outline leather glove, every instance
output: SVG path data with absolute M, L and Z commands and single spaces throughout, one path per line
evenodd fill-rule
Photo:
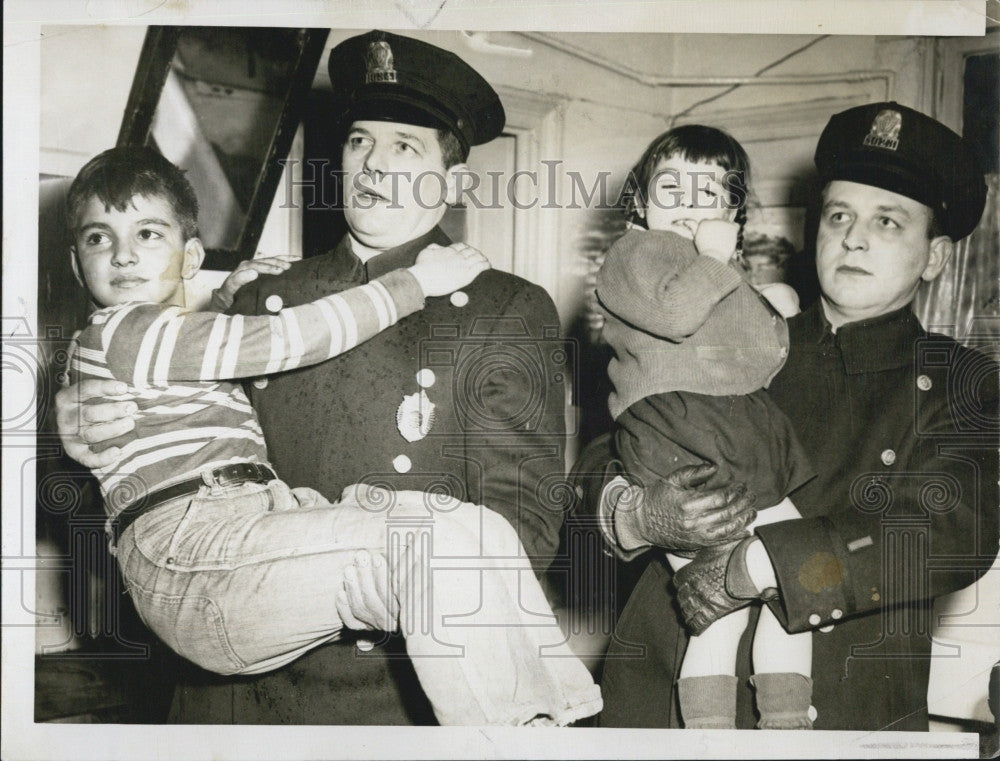
M 718 470 L 714 464 L 679 468 L 664 479 L 653 482 L 637 493 L 635 500 L 620 499 L 615 510 L 615 521 L 629 520 L 633 533 L 648 543 L 681 554 L 741 538 L 746 534 L 747 527 L 756 517 L 755 503 L 756 497 L 740 484 L 712 490 L 699 490 Z
M 700 550 L 692 561 L 677 571 L 674 576 L 677 598 L 687 627 L 694 635 L 701 634 L 712 623 L 731 612 L 747 606 L 754 599 L 770 600 L 777 596 L 777 590 L 772 588 L 759 592 L 749 576 L 745 559 L 747 547 L 757 538 L 750 536 Z

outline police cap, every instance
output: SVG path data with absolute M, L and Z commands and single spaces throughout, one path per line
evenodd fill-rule
M 894 102 L 880 102 L 848 109 L 831 117 L 819 140 L 815 155 L 815 162 L 822 181 L 845 180 L 878 187 L 913 199 L 933 209 L 941 231 L 956 241 L 970 234 L 981 220 L 986 198 L 985 171 L 969 143 L 941 123 L 917 111 Z
M 378 30 L 348 39 L 332 49 L 327 63 L 335 96 L 342 102 L 342 119 L 390 121 L 429 127 L 449 129 L 466 148 L 487 142 L 500 135 L 505 123 L 505 113 L 497 92 L 476 71 L 455 54 L 419 40 Z

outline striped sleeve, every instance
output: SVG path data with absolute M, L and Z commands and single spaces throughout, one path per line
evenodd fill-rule
M 137 387 L 162 386 L 183 381 L 205 381 L 235 379 L 279 372 L 324 361 L 350 349 L 423 307 L 424 298 L 417 280 L 407 270 L 397 270 L 369 283 L 299 306 L 287 308 L 275 315 L 231 316 L 210 312 L 183 312 L 179 308 L 145 303 L 118 310 L 102 326 L 102 341 L 110 374 Z

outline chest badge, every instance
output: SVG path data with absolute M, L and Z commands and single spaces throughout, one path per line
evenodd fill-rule
M 399 432 L 408 442 L 414 442 L 424 438 L 429 433 L 435 418 L 435 406 L 430 400 L 425 391 L 421 389 L 420 391 L 404 397 L 396 412 L 396 421 Z

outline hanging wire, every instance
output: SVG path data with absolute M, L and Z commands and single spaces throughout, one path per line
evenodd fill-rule
M 829 35 L 820 35 L 807 43 L 793 50 L 765 66 L 754 73 L 754 77 L 759 76 L 789 60 L 831 36 Z M 735 84 L 722 91 L 692 104 L 682 111 L 672 116 L 671 121 L 671 127 L 679 119 L 690 114 L 697 108 L 719 99 L 731 93 L 744 85 L 740 84 Z

